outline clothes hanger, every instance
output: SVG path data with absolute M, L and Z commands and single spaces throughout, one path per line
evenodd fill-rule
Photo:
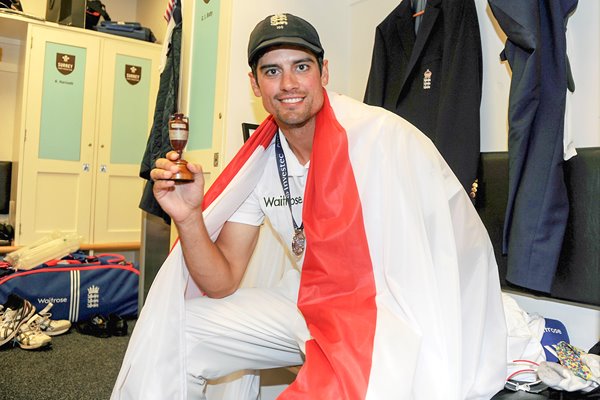
M 414 12 L 412 16 L 414 18 L 418 17 L 424 14 L 427 1 L 411 0 L 411 8 Z M 423 8 L 419 11 L 414 10 L 417 8 Z

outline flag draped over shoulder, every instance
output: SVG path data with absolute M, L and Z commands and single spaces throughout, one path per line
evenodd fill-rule
M 305 318 L 313 339 L 306 344 L 306 362 L 296 378 L 280 399 L 489 399 L 503 386 L 506 367 L 506 330 L 494 253 L 486 231 L 461 185 L 429 139 L 406 121 L 380 108 L 368 107 L 344 96 L 329 93 L 330 107 L 327 103 L 318 116 L 304 206 L 307 252 L 303 266 L 298 306 Z
M 415 399 L 488 399 L 503 386 L 506 369 L 506 332 L 496 264 L 488 236 L 465 192 L 431 142 L 412 125 L 390 112 L 332 93 L 326 93 L 325 105 L 318 115 L 303 208 L 307 247 L 302 271 L 298 307 L 304 316 L 312 338 L 306 344 L 306 360 L 295 381 L 280 395 L 280 399 L 346 399 L 350 400 Z M 130 343 L 113 395 L 141 385 L 160 392 L 160 398 L 185 398 L 184 295 L 189 279 L 180 248 L 176 246 L 156 277 Z M 210 235 L 216 237 L 222 225 L 247 196 L 255 185 L 276 126 L 271 116 L 258 129 L 205 195 L 205 218 Z M 146 366 L 142 374 L 131 367 L 141 360 Z
M 185 320 L 185 296 L 199 295 L 199 291 L 189 276 L 179 242 L 177 242 L 161 267 L 153 282 L 133 332 L 112 394 L 110 399 L 186 399 Z M 265 151 L 277 131 L 277 126 L 272 117 L 268 117 L 254 133 L 205 194 L 203 204 L 205 225 L 212 239 L 216 239 L 223 224 L 243 202 L 254 188 L 262 172 L 267 154 Z
M 375 282 L 363 220 L 362 208 L 348 151 L 348 142 L 344 128 L 337 121 L 330 106 L 327 103 L 317 118 L 311 165 L 305 191 L 303 219 L 307 238 L 307 252 L 304 260 L 298 306 L 305 318 L 313 339 L 306 344 L 306 362 L 299 376 L 282 398 L 364 399 L 369 380 L 377 315 Z

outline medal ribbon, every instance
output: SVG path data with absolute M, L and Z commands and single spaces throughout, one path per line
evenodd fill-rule
M 280 138 L 280 133 L 277 132 L 275 142 L 275 150 L 278 168 L 279 175 L 285 197 L 289 207 L 295 233 L 297 233 L 303 229 L 303 223 L 298 227 L 292 212 L 291 197 L 289 186 L 288 173 L 286 159 L 281 143 Z

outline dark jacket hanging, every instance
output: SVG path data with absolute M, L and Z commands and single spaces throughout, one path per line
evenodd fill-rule
M 527 0 L 488 0 L 492 11 L 507 38 L 502 57 L 507 60 L 512 70 L 508 117 L 509 121 L 509 193 L 504 227 L 503 250 L 508 253 L 507 280 L 517 285 L 544 292 L 550 291 L 561 250 L 568 214 L 568 201 L 563 172 L 563 141 L 566 92 L 570 75 L 566 53 L 566 25 L 569 14 L 573 12 L 578 0 L 557 0 L 549 1 Z
M 177 105 L 179 82 L 182 24 L 180 19 L 172 31 L 170 48 L 163 72 L 161 73 L 156 105 L 154 115 L 153 124 L 141 165 L 139 176 L 147 180 L 139 206 L 143 210 L 149 213 L 163 218 L 169 224 L 170 218 L 162 209 L 153 195 L 153 182 L 150 178 L 150 172 L 158 158 L 163 157 L 171 148 L 169 139 L 168 122 L 171 115 L 177 111 Z
M 418 31 L 415 36 L 415 20 L 409 0 L 404 0 L 394 9 L 376 29 L 372 63 L 364 99 L 365 103 L 381 106 L 405 118 L 431 138 L 467 191 L 471 192 L 473 183 L 476 177 L 480 152 L 480 116 L 479 111 L 482 88 L 482 59 L 479 27 L 474 0 L 428 0 Z

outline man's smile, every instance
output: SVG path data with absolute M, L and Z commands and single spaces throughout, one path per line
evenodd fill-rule
M 280 102 L 289 104 L 298 103 L 302 101 L 303 99 L 303 97 L 294 97 L 292 98 L 287 98 L 279 99 Z

